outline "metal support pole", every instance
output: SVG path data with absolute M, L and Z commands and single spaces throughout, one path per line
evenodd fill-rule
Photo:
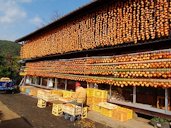
M 35 80 L 35 85 L 39 84 L 38 83 L 38 77 L 36 77 Z
M 133 102 L 135 105 L 136 101 L 136 86 L 134 86 L 133 89 Z
M 29 83 L 31 86 L 32 82 L 32 77 L 29 77 Z
M 30 79 L 30 85 L 32 85 L 32 80 L 33 82 L 32 77 L 28 78 Z
M 19 85 L 20 86 L 26 85 L 25 84 L 25 76 L 24 76 L 21 81 Z
M 169 89 L 165 88 L 165 110 L 166 114 L 168 110 L 168 90 Z
M 49 83 L 49 78 L 47 78 L 47 82 L 46 87 L 48 87 Z
M 112 94 L 112 85 L 110 85 L 110 87 L 109 94 L 111 100 Z
M 26 78 L 28 77 L 24 76 L 23 83 L 20 85 L 26 85 Z
M 67 90 L 67 80 L 65 80 L 65 90 Z
M 57 87 L 58 85 L 58 80 L 59 79 L 55 78 L 55 89 L 59 88 Z
M 90 88 L 88 81 L 87 83 L 87 88 Z
M 40 84 L 42 87 L 42 76 L 40 79 Z

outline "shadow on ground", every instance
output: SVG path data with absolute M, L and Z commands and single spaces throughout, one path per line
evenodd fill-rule
M 0 124 L 0 128 L 33 128 L 33 126 L 23 117 L 19 118 L 18 118 L 10 120 L 1 121 Z

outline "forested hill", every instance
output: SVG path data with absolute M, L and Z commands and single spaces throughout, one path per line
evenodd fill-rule
M 3 77 L 7 77 L 11 78 L 14 82 L 19 83 L 20 80 L 19 73 L 20 64 L 17 62 L 21 59 L 19 57 L 20 49 L 20 45 L 19 45 L 16 43 L 9 41 L 0 40 L 0 78 Z
M 9 56 L 7 55 L 14 56 L 19 56 L 20 50 L 20 45 L 11 41 L 1 40 L 0 41 L 0 56 Z

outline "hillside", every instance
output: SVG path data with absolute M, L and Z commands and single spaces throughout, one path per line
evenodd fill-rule
M 19 56 L 20 50 L 20 45 L 18 45 L 18 44 L 11 41 L 0 40 L 0 56 L 12 55 L 13 56 Z
M 19 74 L 19 70 L 20 64 L 18 63 L 19 59 L 20 45 L 17 44 L 13 42 L 9 41 L 0 40 L 0 78 L 3 77 L 8 77 L 14 80 L 14 82 L 19 83 L 20 79 Z

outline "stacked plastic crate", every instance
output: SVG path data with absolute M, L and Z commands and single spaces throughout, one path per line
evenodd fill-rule
M 87 88 L 87 104 L 91 110 L 98 112 L 100 112 L 100 109 L 98 105 L 100 102 L 106 102 L 107 100 L 108 92 L 104 90 L 101 90 L 93 88 Z

